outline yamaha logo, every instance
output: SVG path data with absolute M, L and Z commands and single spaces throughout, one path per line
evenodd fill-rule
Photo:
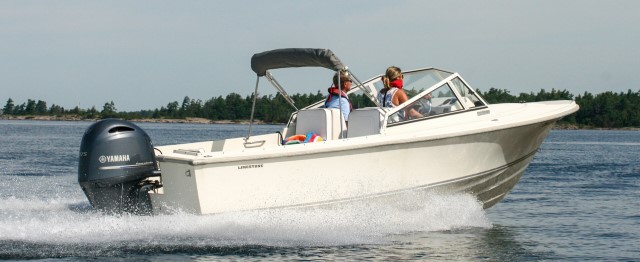
M 98 159 L 99 162 L 103 164 L 105 163 L 122 162 L 126 162 L 130 161 L 130 156 L 128 155 L 109 155 L 107 156 L 100 156 Z

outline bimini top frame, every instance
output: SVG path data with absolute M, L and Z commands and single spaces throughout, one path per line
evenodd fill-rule
M 247 142 L 251 134 L 251 129 L 255 111 L 255 107 L 259 82 L 259 77 L 266 77 L 269 81 L 286 100 L 290 104 L 297 110 L 294 102 L 282 87 L 269 72 L 269 70 L 276 69 L 299 67 L 321 67 L 329 69 L 333 71 L 344 71 L 358 84 L 355 86 L 362 86 L 362 83 L 357 79 L 331 50 L 327 49 L 299 48 L 286 48 L 262 52 L 253 55 L 251 59 L 251 68 L 257 74 L 257 78 L 255 89 L 253 96 L 253 103 L 248 134 L 245 140 Z M 377 104 L 374 93 L 364 92 L 373 101 Z

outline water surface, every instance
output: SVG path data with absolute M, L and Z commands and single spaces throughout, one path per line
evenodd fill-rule
M 640 260 L 640 212 L 637 207 L 640 202 L 640 131 L 552 131 L 518 185 L 504 200 L 489 210 L 482 210 L 481 205 L 468 195 L 422 195 L 403 200 L 402 204 L 391 206 L 355 204 L 344 207 L 327 209 L 254 211 L 207 216 L 196 216 L 185 214 L 158 216 L 107 216 L 93 211 L 77 183 L 77 156 L 82 135 L 89 122 L 0 121 L 0 259 L 41 259 L 56 258 L 66 260 L 93 258 L 161 260 L 373 260 L 435 260 L 440 261 L 480 260 L 497 261 L 581 260 Z M 246 135 L 246 125 L 167 124 L 140 123 L 157 145 L 192 142 Z M 269 133 L 281 130 L 281 126 L 261 125 L 253 128 L 255 133 Z

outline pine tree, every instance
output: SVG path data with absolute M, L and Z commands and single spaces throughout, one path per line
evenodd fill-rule
M 2 114 L 13 114 L 14 108 L 15 107 L 14 102 L 10 97 L 7 101 L 7 102 L 3 109 Z

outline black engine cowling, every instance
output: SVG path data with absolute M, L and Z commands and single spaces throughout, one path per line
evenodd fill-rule
M 160 175 L 152 142 L 146 132 L 135 124 L 123 120 L 113 119 L 106 119 L 95 123 L 88 127 L 83 136 L 80 148 L 78 175 L 79 183 L 92 206 L 99 210 L 110 213 L 121 213 L 150 214 L 152 209 L 148 194 L 148 191 L 161 186 L 158 181 L 147 180 L 148 177 Z

